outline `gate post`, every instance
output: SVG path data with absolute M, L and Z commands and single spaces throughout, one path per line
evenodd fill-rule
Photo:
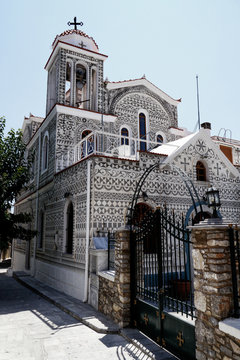
M 115 271 L 116 269 L 115 281 L 117 285 L 117 289 L 118 293 L 120 312 L 119 311 L 120 319 L 119 324 L 123 327 L 128 326 L 130 322 L 130 301 L 131 297 L 130 286 L 130 229 L 126 226 L 119 229 L 116 233 L 115 263 Z
M 228 230 L 230 225 L 226 222 L 220 221 L 214 223 L 214 219 L 209 219 L 191 228 L 192 233 L 193 251 L 194 283 L 194 295 L 196 311 L 196 321 L 195 325 L 196 343 L 196 360 L 229 359 L 233 354 L 230 340 L 219 329 L 219 322 L 231 315 L 233 307 L 232 292 L 232 278 L 230 257 L 229 236 Z
M 98 306 L 99 310 L 119 324 L 120 327 L 125 327 L 129 325 L 130 321 L 130 300 L 131 296 L 130 285 L 130 230 L 127 226 L 121 228 L 116 231 L 115 252 L 115 272 L 111 271 L 113 275 L 111 280 L 106 276 L 109 271 L 104 271 L 99 273 L 99 301 Z

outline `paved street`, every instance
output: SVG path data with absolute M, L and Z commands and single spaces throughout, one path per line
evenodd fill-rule
M 95 359 L 139 359 L 146 360 L 151 358 L 143 353 L 136 347 L 132 344 L 127 342 L 121 335 L 111 334 L 99 334 L 76 320 L 58 308 L 30 290 L 18 283 L 15 279 L 7 277 L 4 270 L 0 268 L 0 360 L 46 360 Z M 164 355 L 160 359 L 167 359 Z

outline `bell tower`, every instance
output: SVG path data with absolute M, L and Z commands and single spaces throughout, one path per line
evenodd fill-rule
M 77 28 L 78 25 L 83 26 L 82 22 L 77 23 L 76 16 L 73 23 L 68 22 L 69 26 L 74 25 L 74 29 L 68 30 L 56 36 L 52 46 L 53 50 L 45 67 L 48 73 L 46 113 L 47 115 L 55 104 L 60 104 L 76 108 L 100 112 L 104 112 L 104 98 L 103 68 L 103 64 L 107 56 L 99 53 L 99 49 L 94 39 L 78 29 Z

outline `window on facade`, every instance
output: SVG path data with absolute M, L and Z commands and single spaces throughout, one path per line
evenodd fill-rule
M 57 96 L 56 93 L 56 66 L 54 65 L 53 64 L 52 68 L 48 74 L 48 83 L 47 102 L 47 113 L 49 112 L 56 103 Z
M 71 89 L 71 73 L 72 69 L 71 64 L 72 63 L 68 62 L 66 64 L 66 73 L 65 90 L 65 103 L 66 105 L 70 105 Z
M 34 158 L 33 158 L 30 170 L 30 181 L 33 181 L 35 176 L 35 164 L 36 160 L 35 159 L 35 155 Z
M 46 170 L 48 168 L 48 164 L 49 148 L 49 138 L 47 133 L 44 137 L 43 141 L 42 156 L 42 170 Z
M 90 154 L 93 153 L 94 149 L 94 135 L 93 135 L 89 137 L 88 138 L 86 141 L 82 142 L 81 154 L 81 158 L 84 158 L 85 156 Z M 92 132 L 91 130 L 84 130 L 82 133 L 82 139 L 86 138 L 89 134 L 93 133 Z
M 162 144 L 163 142 L 163 136 L 159 134 L 158 133 L 156 139 L 157 143 L 158 143 Z
M 91 78 L 91 110 L 96 110 L 96 106 L 97 92 L 97 83 L 96 78 L 97 80 L 96 74 L 96 70 L 94 69 L 92 69 Z
M 79 64 L 77 64 L 76 67 L 76 106 L 79 108 L 86 108 L 86 103 L 89 99 L 86 98 L 87 91 L 86 80 L 86 70 L 84 66 Z
M 206 169 L 204 165 L 201 161 L 198 161 L 196 165 L 196 172 L 197 180 L 200 181 L 206 181 Z
M 73 253 L 73 206 L 72 202 L 70 202 L 67 208 L 66 217 L 66 253 L 71 254 Z
M 139 115 L 139 130 L 140 138 L 141 140 L 145 140 L 147 139 L 146 134 L 146 118 L 145 114 L 141 113 Z M 140 141 L 140 150 L 142 151 L 146 151 L 147 148 L 146 143 L 145 141 Z
M 136 225 L 141 224 L 144 219 L 145 215 L 146 217 L 149 212 L 152 212 L 152 208 L 147 204 L 145 203 L 138 203 L 135 208 L 134 210 L 133 217 L 133 224 Z
M 129 145 L 129 133 L 127 128 L 122 128 L 121 131 L 121 145 Z
M 147 217 L 153 212 L 153 210 L 148 204 L 144 203 L 138 203 L 135 208 L 133 218 L 133 224 L 136 226 L 141 227 L 141 225 L 145 222 Z M 144 239 L 143 249 L 145 254 L 153 254 L 157 252 L 157 236 L 156 232 L 153 231 L 148 234 L 145 235 L 145 241 Z
M 39 223 L 39 231 L 38 244 L 38 248 L 43 248 L 43 244 L 44 230 L 44 212 L 42 211 L 40 212 Z

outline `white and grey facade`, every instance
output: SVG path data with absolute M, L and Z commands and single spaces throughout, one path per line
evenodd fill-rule
M 222 202 L 221 215 L 230 219 L 234 222 L 239 222 L 240 214 L 240 184 L 238 166 L 235 155 L 232 162 L 221 151 L 218 143 L 212 140 L 208 129 L 201 129 L 198 133 L 192 134 L 178 127 L 177 107 L 180 101 L 173 99 L 144 78 L 119 82 L 104 81 L 104 62 L 108 57 L 100 53 L 94 40 L 79 30 L 69 30 L 57 36 L 53 44 L 53 50 L 46 65 L 48 73 L 48 84 L 45 120 L 32 116 L 24 120 L 23 128 L 25 141 L 29 152 L 34 151 L 35 155 L 30 189 L 19 196 L 15 208 L 15 212 L 26 211 L 32 213 L 33 217 L 31 227 L 38 230 L 38 234 L 29 244 L 15 238 L 13 257 L 13 271 L 23 270 L 52 286 L 85 301 L 89 299 L 89 254 L 93 238 L 110 230 L 115 231 L 126 223 L 126 215 L 137 183 L 144 171 L 155 162 L 161 163 L 160 168 L 152 172 L 146 180 L 143 189 L 148 195 L 147 199 L 139 198 L 139 203 L 145 203 L 153 209 L 165 203 L 177 213 L 185 213 L 187 224 L 194 211 L 191 199 L 184 183 L 171 166 L 176 166 L 184 171 L 194 183 L 205 212 L 210 212 L 203 199 L 206 189 L 212 184 L 219 189 Z M 204 177 L 198 177 L 199 161 L 205 169 Z M 234 154 L 240 146 L 235 144 L 232 148 Z

